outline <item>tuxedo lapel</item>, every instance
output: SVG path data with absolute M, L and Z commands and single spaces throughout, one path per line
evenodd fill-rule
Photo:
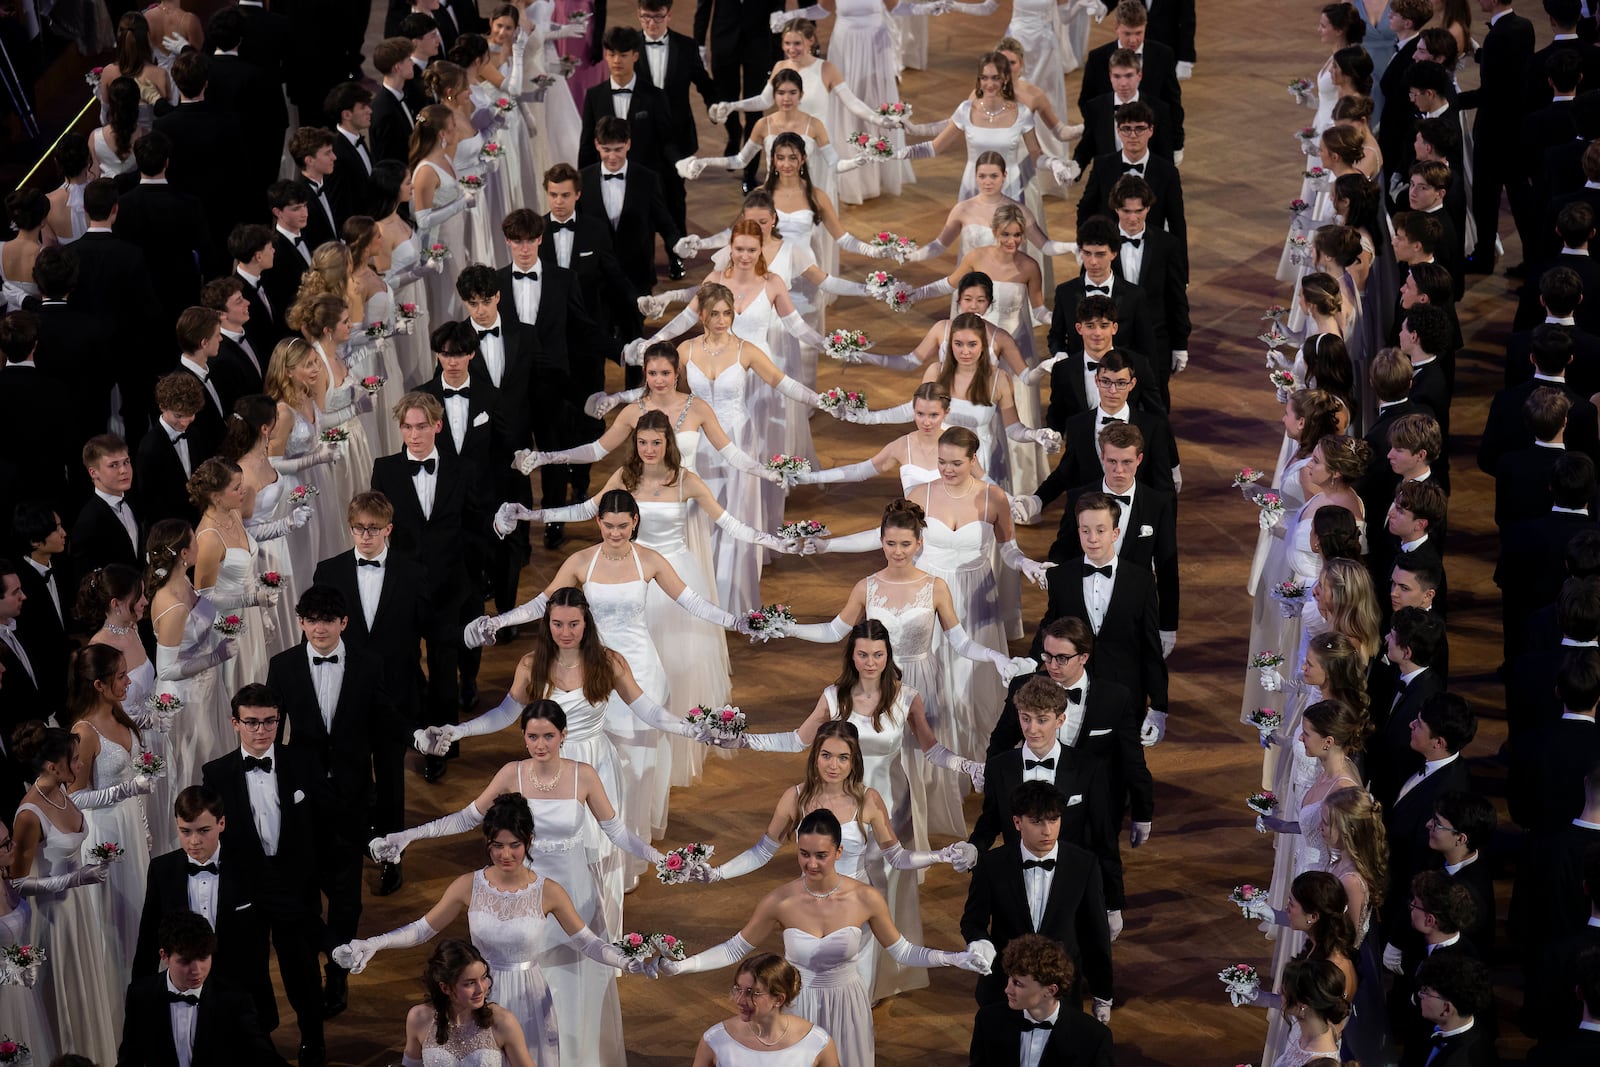
M 1068 867 L 1062 851 L 1058 849 L 1058 864 L 1052 875 L 1049 891 L 1041 919 L 1040 930 L 1052 929 L 1067 889 L 1066 881 L 1070 878 L 1076 879 L 1077 874 Z
M 325 743 L 328 739 L 328 732 L 322 718 L 315 686 L 311 675 L 309 662 L 304 653 L 304 645 L 291 646 L 299 653 L 289 658 L 289 668 L 295 689 L 300 691 L 295 704 L 306 708 L 307 712 L 301 718 L 301 729 L 309 732 L 311 737 L 297 737 L 293 739 L 303 744 L 315 741 Z
M 1018 929 L 1032 930 L 1031 910 L 1026 890 L 1026 881 L 1018 846 L 1003 844 L 1000 846 L 1007 849 L 1011 852 L 1005 872 L 1006 892 L 1011 899 L 1011 906 L 1016 910 Z

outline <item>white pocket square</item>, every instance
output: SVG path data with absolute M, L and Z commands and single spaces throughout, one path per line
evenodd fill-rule
M 1146 524 L 1140 527 L 1139 536 L 1140 538 L 1153 536 L 1153 526 Z
M 1073 806 L 1083 803 L 1085 797 L 1081 794 L 1074 794 L 1067 801 L 1068 806 Z
M 1104 736 L 1109 734 L 1113 731 L 1109 729 L 1102 729 L 1098 730 L 1091 730 L 1088 736 L 1093 737 Z
M 305 795 L 303 791 L 298 789 L 294 791 L 293 798 L 293 803 L 298 804 L 305 800 Z
M 588 257 L 595 254 L 592 250 L 590 251 L 579 251 L 579 258 Z
M 242 904 L 235 908 L 235 912 L 246 910 L 253 906 L 253 902 L 248 902 L 243 904 Z
M 485 425 L 491 420 L 488 412 L 482 412 L 473 420 L 472 425 L 474 427 Z

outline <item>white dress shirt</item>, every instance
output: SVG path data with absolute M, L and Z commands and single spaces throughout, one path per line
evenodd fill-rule
M 326 187 L 327 177 L 320 182 L 306 175 L 302 175 L 311 188 L 315 202 L 324 213 L 329 225 L 335 234 L 340 231 L 330 204 L 327 198 Z
M 1434 773 L 1443 767 L 1453 762 L 1458 758 L 1458 754 L 1452 754 L 1442 759 L 1434 761 L 1426 761 L 1423 769 L 1412 776 L 1405 782 L 1396 799 L 1396 803 L 1402 799 L 1426 777 Z
M 1122 270 L 1122 277 L 1135 286 L 1140 283 L 1143 250 L 1142 245 L 1148 234 L 1148 228 L 1138 234 L 1129 234 L 1119 227 L 1119 234 L 1124 238 L 1117 257 Z M 1129 239 L 1141 242 L 1136 246 L 1128 243 Z
M 670 45 L 667 34 L 663 34 L 661 37 L 653 40 L 646 35 L 643 51 L 654 85 L 665 90 L 666 84 L 667 63 L 670 50 Z
M 512 291 L 518 318 L 524 325 L 532 325 L 536 324 L 541 292 L 541 279 L 537 277 L 533 278 L 517 278 L 513 276 Z M 536 261 L 530 271 L 537 275 L 540 266 Z M 518 270 L 514 263 L 512 267 L 513 273 Z
M 1030 920 L 1035 931 L 1040 928 L 1048 899 L 1053 878 L 1053 871 L 1038 866 L 1023 869 L 1023 878 L 1030 911 Z M 1024 863 L 1035 860 L 1050 860 L 1059 862 L 1059 845 L 1042 856 L 1036 856 L 1023 845 L 1019 845 Z
M 489 327 L 479 327 L 473 322 L 474 329 L 478 331 L 479 354 L 494 386 L 499 389 L 505 372 L 506 362 L 504 343 L 504 323 L 499 315 Z M 501 330 L 500 335 L 493 335 L 483 331 L 497 328 Z M 458 453 L 460 443 L 458 438 Z
M 1085 295 L 1104 295 L 1109 297 L 1114 295 L 1115 275 L 1113 271 L 1102 281 L 1094 281 L 1084 274 Z M 1104 290 L 1104 292 L 1091 292 L 1091 288 L 1098 290 Z
M 297 250 L 308 266 L 311 262 L 311 255 L 308 244 L 305 240 L 303 234 L 290 232 L 280 225 L 276 225 L 275 229 L 277 233 L 285 237 Z
M 1118 560 L 1114 555 L 1108 564 L 1112 569 L 1112 576 L 1108 578 L 1104 574 L 1092 573 L 1083 575 L 1083 597 L 1093 631 L 1097 634 L 1101 627 L 1112 595 Z M 1096 566 L 1085 557 L 1084 566 Z
M 62 609 L 57 578 L 53 567 L 46 567 L 41 565 L 30 556 L 25 556 L 24 560 L 44 581 L 57 617 L 60 622 L 65 626 L 65 617 Z
M 159 419 L 159 425 L 166 433 L 174 448 L 187 479 L 193 472 L 188 440 L 185 433 L 168 424 L 164 419 Z
M 331 736 L 341 690 L 346 658 L 345 644 L 341 641 L 324 657 L 308 641 L 305 646 L 308 663 L 322 718 L 327 733 Z M 326 659 L 321 663 L 316 663 L 315 659 Z
M 562 228 L 558 229 L 552 224 L 550 240 L 555 251 L 558 265 L 567 269 L 571 268 L 572 253 L 575 240 L 575 233 L 574 229 Z M 568 220 L 555 220 L 552 215 L 552 223 L 566 221 L 575 222 L 576 216 L 572 215 Z
M 13 619 L 0 622 L 0 642 L 4 643 L 18 659 L 36 688 L 37 680 L 34 670 L 15 632 L 17 622 Z
M 94 489 L 95 494 L 112 508 L 128 535 L 132 546 L 137 553 L 138 547 L 138 535 L 137 522 L 133 515 L 131 506 L 124 497 L 110 495 L 98 489 Z
M 422 458 L 422 463 L 429 459 L 435 460 L 432 473 L 419 466 L 412 475 L 412 481 L 424 518 L 430 518 L 436 494 L 438 473 L 439 453 L 437 445 L 428 455 Z M 417 462 L 408 451 L 403 456 L 409 463 Z
M 1098 360 L 1091 354 L 1086 349 L 1083 354 L 1083 365 L 1082 372 L 1086 402 L 1092 408 L 1098 407 L 1101 402 L 1096 376 L 1098 369 Z
M 623 207 L 627 182 L 626 183 L 627 163 L 615 172 L 607 171 L 602 163 L 600 170 L 602 201 L 612 228 L 616 229 Z M 607 175 L 623 175 L 623 181 L 607 180 Z
M 181 366 L 187 369 L 201 380 L 203 387 L 209 398 L 213 403 L 219 415 L 226 419 L 227 413 L 214 384 L 210 380 L 210 371 L 207 365 L 196 362 L 188 356 L 180 356 L 179 362 Z
M 443 404 L 448 428 L 458 456 L 463 452 L 466 432 L 469 427 L 470 398 L 457 395 L 444 398 Z M 466 388 L 470 386 L 470 380 L 459 387 L 444 385 L 444 389 Z M 496 340 L 495 338 L 485 337 L 484 342 Z
M 204 917 L 214 930 L 217 923 L 217 916 L 220 875 L 207 872 L 187 875 L 187 901 L 189 909 Z M 210 858 L 197 865 L 215 865 L 220 869 L 220 843 L 214 850 Z M 185 870 L 197 862 L 185 855 Z
M 1059 738 L 1052 748 L 1042 757 L 1037 757 L 1025 744 L 1022 750 L 1023 766 L 1022 782 L 1043 781 L 1053 784 L 1055 779 L 1055 769 L 1059 766 L 1062 755 L 1062 746 Z M 1052 761 L 1052 765 L 1048 768 L 1039 766 L 1029 767 L 1029 762 L 1041 762 Z
M 1039 1067 L 1044 1050 L 1050 1039 L 1054 1025 L 1058 1023 L 1061 1007 L 1058 1000 L 1055 1010 L 1043 1018 L 1034 1018 L 1031 1013 L 1024 1012 L 1024 1017 L 1031 1022 L 1051 1024 L 1052 1029 L 1038 1028 L 1024 1031 L 1021 1035 L 1020 1047 L 1021 1051 L 1020 1063 L 1021 1067 Z
M 246 334 L 242 331 L 232 331 L 223 326 L 220 331 L 223 336 L 229 339 L 239 346 L 259 374 L 265 373 L 259 358 L 249 343 Z
M 610 84 L 612 91 L 612 104 L 615 117 L 626 120 L 632 100 L 632 93 L 637 90 L 639 85 L 637 74 L 624 86 L 611 79 Z M 617 90 L 626 90 L 621 93 Z
M 251 292 L 255 293 L 268 313 L 273 315 L 273 310 L 259 275 L 252 275 L 248 273 L 241 267 L 236 267 L 235 273 Z
M 411 111 L 405 100 L 403 92 L 395 89 L 386 83 L 380 83 L 385 90 L 388 91 L 400 106 L 406 118 L 408 126 L 415 126 L 415 120 Z
M 1077 703 L 1069 699 L 1066 705 L 1062 726 L 1058 730 L 1058 739 L 1067 747 L 1075 749 L 1083 726 L 1090 686 L 1090 678 L 1085 670 L 1076 682 L 1062 687 L 1064 689 L 1079 689 L 1081 698 Z
M 266 856 L 275 856 L 278 850 L 281 825 L 281 814 L 276 767 L 278 755 L 274 744 L 265 754 L 264 758 L 272 758 L 275 764 L 272 770 L 265 770 L 258 768 L 246 770 L 244 775 L 251 808 L 251 817 Z M 241 746 L 241 756 L 250 757 L 250 753 Z
M 1096 422 L 1096 436 L 1101 427 L 1112 421 L 1120 422 L 1126 424 L 1131 424 L 1131 411 L 1126 403 L 1121 409 L 1114 413 L 1106 410 L 1103 403 L 1096 406 L 1097 417 Z
M 1118 532 L 1114 543 L 1116 555 L 1120 556 L 1122 550 L 1131 525 L 1130 516 L 1138 484 L 1136 479 L 1125 492 L 1117 493 L 1106 484 L 1103 479 L 1101 490 L 1106 496 L 1127 497 L 1127 503 L 1117 502 L 1121 510 L 1119 519 Z
M 387 544 L 374 559 L 380 564 L 376 567 L 361 565 L 362 557 L 359 552 L 355 553 L 357 586 L 364 619 L 369 633 L 374 625 L 376 612 L 381 598 L 389 550 Z
M 169 1018 L 178 1067 L 191 1067 L 194 1041 L 197 1028 L 198 1005 L 193 1005 L 176 1000 L 169 1002 Z M 198 997 L 202 994 L 203 985 L 187 990 L 178 990 L 169 976 L 165 982 L 169 994 Z

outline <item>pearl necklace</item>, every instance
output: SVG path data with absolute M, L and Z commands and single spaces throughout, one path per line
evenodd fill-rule
M 750 1029 L 753 1036 L 764 1045 L 770 1047 L 774 1046 L 780 1042 L 786 1037 L 789 1026 L 788 1018 L 786 1017 L 783 1024 L 782 1030 L 773 1041 L 767 1041 L 753 1025 L 750 1025 Z
M 49 795 L 39 788 L 36 780 L 33 786 L 34 790 L 51 806 L 63 811 L 68 810 L 69 804 L 65 798 L 59 805 L 50 799 Z M 64 789 L 62 785 L 58 784 L 57 789 Z
M 819 893 L 810 889 L 802 878 L 802 889 L 810 896 L 816 899 L 827 899 L 837 893 L 842 886 L 842 880 L 836 883 L 833 888 L 825 892 Z

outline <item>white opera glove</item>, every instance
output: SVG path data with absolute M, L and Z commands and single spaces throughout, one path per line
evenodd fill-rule
M 176 31 L 170 31 L 160 40 L 163 49 L 174 56 L 191 46 L 189 40 L 182 34 Z
M 785 540 L 774 535 L 758 531 L 748 525 L 728 511 L 724 511 L 716 520 L 716 525 L 740 541 L 761 546 L 785 554 L 798 554 L 797 542 Z
M 697 326 L 699 321 L 697 312 L 686 306 L 682 311 L 648 339 L 637 339 L 625 345 L 625 362 L 631 365 L 642 365 L 644 352 L 650 345 L 660 342 L 673 340 Z
M 587 464 L 597 462 L 609 454 L 609 450 L 597 440 L 588 444 L 569 449 L 557 451 L 517 450 L 514 454 L 511 465 L 521 473 L 527 475 L 540 467 L 558 464 Z
M 1024 556 L 1014 539 L 999 543 L 999 549 L 1002 562 L 1018 572 L 1041 589 L 1048 591 L 1047 571 L 1058 565 L 1053 562 L 1036 562 Z
M 298 473 L 315 466 L 336 462 L 340 457 L 340 451 L 336 445 L 325 442 L 320 442 L 304 455 L 292 458 L 287 456 L 269 457 L 269 462 L 275 470 L 281 473 Z
M 422 728 L 413 731 L 413 746 L 422 754 L 431 756 L 442 757 L 446 755 L 451 747 L 459 738 L 458 727 L 451 725 L 441 725 Z M 522 705 L 517 705 L 518 710 Z
M 1113 1005 L 1111 1001 L 1098 998 L 1092 998 L 1092 1014 L 1095 1020 L 1106 1026 L 1110 1025 Z
M 941 863 L 949 863 L 959 872 L 970 871 L 976 864 L 979 855 L 976 847 L 965 841 L 949 845 L 939 850 L 908 850 L 896 842 L 883 850 L 884 857 L 890 867 L 899 870 L 919 870 Z
M 875 477 L 880 473 L 871 460 L 865 460 L 854 464 L 805 472 L 796 477 L 795 484 L 818 484 L 851 483 L 865 481 Z
M 914 353 L 887 355 L 867 351 L 853 353 L 844 361 L 863 363 L 893 370 L 920 371 L 924 364 Z M 859 421 L 846 417 L 843 421 Z
M 663 315 L 669 305 L 669 301 L 665 295 L 644 295 L 637 298 L 636 305 L 640 314 L 647 320 L 652 320 Z M 674 248 L 676 253 L 682 258 L 682 254 L 676 251 L 684 242 L 680 241 Z M 605 395 L 603 390 L 595 396 Z
M 51 895 L 86 885 L 104 883 L 109 877 L 111 865 L 107 862 L 92 862 L 78 866 L 68 874 L 41 877 L 37 876 L 27 876 L 10 879 L 10 884 L 21 896 Z
M 1008 440 L 1019 443 L 1032 442 L 1042 447 L 1047 454 L 1054 454 L 1062 450 L 1062 436 L 1056 431 L 1049 428 L 1030 428 L 1020 423 L 1012 423 L 1005 428 Z
M 1024 372 L 1018 377 L 1018 381 L 1025 386 L 1032 386 L 1049 376 L 1054 366 L 1067 358 L 1068 353 L 1059 353 L 1049 358 L 1044 360 L 1033 366 L 1025 368 Z
M 1042 155 L 1040 161 L 1060 185 L 1067 185 L 1073 183 L 1081 175 L 1081 168 L 1075 160 L 1064 160 L 1048 155 Z
M 853 628 L 838 615 L 832 620 L 827 623 L 801 624 L 789 629 L 788 636 L 815 643 L 832 644 L 844 639 Z
M 1187 80 L 1191 78 L 1194 70 L 1194 63 L 1189 61 L 1178 61 L 1175 66 L 1176 77 L 1180 80 Z
M 502 540 L 515 531 L 521 521 L 531 521 L 535 515 L 534 510 L 513 502 L 502 503 L 497 511 L 492 524 L 495 534 Z
M 617 407 L 639 400 L 646 391 L 642 386 L 638 388 L 622 390 L 616 393 L 606 393 L 602 390 L 590 395 L 585 402 L 584 408 L 585 414 L 592 418 L 601 419 Z
M 776 854 L 780 846 L 779 842 L 764 834 L 756 844 L 728 861 L 716 867 L 702 866 L 695 868 L 691 875 L 691 880 L 704 883 L 722 882 L 746 875 L 764 867 Z
M 874 293 L 863 283 L 850 281 L 834 275 L 827 275 L 817 287 L 820 291 L 842 296 L 872 297 Z
M 587 499 L 580 503 L 553 508 L 533 510 L 530 516 L 532 520 L 544 523 L 577 522 L 595 518 L 599 514 L 598 497 Z
M 1177 630 L 1168 631 L 1163 630 L 1159 632 L 1163 659 L 1167 659 L 1175 648 L 1177 640 Z
M 569 936 L 573 946 L 585 956 L 603 965 L 632 974 L 644 973 L 649 965 L 646 959 L 631 959 L 625 956 L 613 945 L 603 940 L 585 926 Z
M 709 743 L 697 729 L 687 723 L 683 718 L 673 715 L 642 691 L 640 695 L 628 704 L 629 709 L 640 721 L 657 730 Z
M 1037 660 L 1025 657 L 1011 657 L 973 640 L 960 622 L 955 626 L 944 631 L 945 637 L 957 653 L 968 659 L 994 664 L 1002 680 L 1007 686 L 1018 674 L 1034 672 L 1038 667 Z
M 1077 243 L 1053 240 L 1048 240 L 1041 246 L 1041 250 L 1045 255 L 1052 256 L 1070 255 L 1079 256 L 1079 248 Z
M 663 854 L 626 827 L 620 815 L 615 815 L 610 819 L 599 822 L 600 828 L 609 840 L 621 850 L 652 863 L 663 858 Z
M 740 449 L 731 441 L 718 452 L 729 464 L 739 470 L 775 484 L 782 484 L 782 477 L 778 472 L 768 469 Z
M 949 749 L 941 743 L 937 743 L 924 752 L 924 757 L 931 765 L 968 776 L 977 792 L 984 792 L 985 774 L 984 765 L 978 761 L 967 759 Z
M 679 177 L 687 181 L 697 180 L 708 166 L 708 161 L 693 157 L 686 157 L 674 163 L 674 168 Z
M 1167 713 L 1156 709 L 1149 709 L 1147 713 L 1141 728 L 1140 738 L 1143 746 L 1150 748 L 1164 739 L 1166 731 Z
M 1042 502 L 1037 495 L 1025 494 L 1011 498 L 1011 510 L 1014 523 L 1026 525 L 1031 524 L 1037 519 L 1042 509 Z
M 1072 142 L 1081 138 L 1086 128 L 1084 124 L 1070 124 L 1063 118 L 1052 129 L 1052 133 L 1060 140 L 1064 142 Z
M 919 262 L 938 257 L 948 247 L 937 238 L 925 245 L 919 247 L 900 257 L 896 257 L 900 263 Z
M 442 731 L 447 741 L 446 747 L 468 737 L 484 736 L 496 733 L 515 722 L 525 706 L 508 692 L 496 707 L 463 723 L 434 728 Z M 442 752 L 434 751 L 433 755 L 442 755 Z
M 1285 680 L 1280 672 L 1275 668 L 1263 668 L 1258 670 L 1260 688 L 1266 692 L 1279 692 L 1284 690 Z
M 847 83 L 841 82 L 831 90 L 831 98 L 841 104 L 852 116 L 871 125 L 880 126 L 890 125 L 876 110 L 859 99 Z
M 643 354 L 649 343 L 646 338 L 637 338 L 626 343 L 623 348 L 623 365 L 628 366 L 643 366 Z
M 1110 938 L 1113 942 L 1117 940 L 1124 928 L 1124 920 L 1120 909 L 1106 911 L 1108 925 L 1110 932 Z
M 816 553 L 861 553 L 873 551 L 881 547 L 881 532 L 876 527 L 849 535 L 814 540 Z
M 1173 155 L 1173 161 L 1175 166 L 1181 166 L 1184 155 L 1184 149 L 1177 149 Z
M 697 235 L 686 235 L 678 240 L 673 247 L 673 252 L 681 259 L 689 259 L 698 256 L 701 250 L 700 239 Z
M 725 942 L 681 961 L 661 960 L 659 964 L 660 973 L 669 976 L 685 973 L 695 973 L 718 969 L 738 963 L 756 948 L 737 933 Z
M 532 600 L 503 614 L 494 616 L 483 616 L 464 627 L 463 637 L 467 648 L 476 648 L 486 644 L 493 644 L 498 630 L 510 626 L 519 626 L 542 618 L 546 612 L 549 597 L 543 593 Z
M 852 234 L 847 232 L 837 240 L 838 249 L 869 258 L 877 259 L 890 258 L 892 254 L 892 250 L 886 247 L 875 247 L 863 242 Z
M 1032 325 L 1042 327 L 1047 327 L 1053 324 L 1053 312 L 1041 305 L 1038 305 L 1031 308 L 1031 317 Z
M 367 851 L 376 862 L 398 863 L 404 851 L 412 843 L 420 839 L 448 836 L 469 832 L 482 824 L 484 816 L 473 802 L 459 811 L 447 814 L 439 818 L 410 829 L 395 832 L 370 840 Z
M 191 678 L 238 655 L 238 638 L 228 637 L 221 640 L 215 647 L 203 652 L 179 652 L 174 660 L 158 670 L 157 676 L 159 680 L 170 681 Z
M 998 10 L 998 0 L 983 0 L 979 3 L 961 2 L 957 0 L 941 0 L 946 11 L 975 16 L 986 16 L 992 14 Z
M 896 150 L 893 155 L 893 159 L 900 160 L 932 159 L 936 154 L 934 142 L 930 140 L 902 147 Z
M 1187 350 L 1172 350 L 1171 355 L 1171 369 L 1173 374 L 1182 373 L 1187 367 L 1189 363 L 1189 355 Z
M 926 138 L 934 138 L 951 124 L 948 117 L 931 123 L 912 123 L 900 122 L 900 129 L 908 136 L 914 136 Z
M 733 614 L 706 599 L 686 585 L 674 601 L 691 615 L 727 630 L 743 632 L 740 628 L 741 617 L 737 617 Z
M 476 198 L 470 192 L 443 206 L 418 209 L 413 212 L 413 219 L 418 230 L 431 233 L 442 223 L 465 211 Z
M 954 287 L 946 277 L 908 291 L 906 296 L 913 303 L 932 298 L 946 296 L 954 292 Z
M 798 7 L 793 11 L 780 11 L 771 13 L 769 17 L 769 30 L 774 33 L 779 33 L 788 22 L 797 18 L 804 18 L 816 21 L 822 20 L 833 13 L 820 4 L 813 4 L 805 7 Z
M 100 789 L 84 789 L 71 794 L 71 799 L 80 809 L 89 810 L 109 807 L 124 800 L 150 794 L 156 786 L 156 776 L 137 776 L 127 781 L 119 783 Z
M 163 733 L 169 732 L 179 713 L 173 710 L 161 710 L 144 707 L 136 710 L 132 709 L 124 709 L 136 726 L 142 729 L 153 729 Z
M 1153 833 L 1153 822 L 1134 822 L 1130 823 L 1130 847 L 1137 848 L 1149 840 Z
M 807 751 L 809 746 L 800 736 L 797 730 L 784 733 L 764 733 L 754 734 L 748 733 L 741 735 L 741 747 L 754 751 L 796 753 Z
M 333 949 L 330 956 L 334 964 L 354 974 L 361 974 L 376 953 L 384 949 L 415 947 L 431 940 L 438 935 L 424 917 L 395 930 L 366 939 L 357 939 Z
M 941 967 L 955 967 L 982 974 L 990 973 L 993 947 L 989 946 L 990 955 L 973 948 L 986 942 L 973 942 L 966 951 L 956 952 L 932 949 L 913 944 L 903 937 L 886 948 L 887 953 L 900 965 L 928 968 Z
M 1258 893 L 1250 900 L 1238 905 L 1244 918 L 1276 923 L 1279 914 L 1271 905 L 1265 893 Z
M 1382 953 L 1382 964 L 1385 969 L 1397 975 L 1403 974 L 1403 955 L 1400 948 L 1391 943 L 1386 943 Z
M 775 90 L 769 78 L 761 94 L 735 101 L 709 105 L 707 109 L 711 121 L 718 126 L 724 124 L 732 112 L 763 112 L 772 108 L 775 103 Z
M 949 10 L 951 5 L 948 0 L 916 0 L 909 2 L 902 1 L 889 11 L 893 16 L 902 17 L 912 17 L 923 16 L 936 17 L 945 13 Z

